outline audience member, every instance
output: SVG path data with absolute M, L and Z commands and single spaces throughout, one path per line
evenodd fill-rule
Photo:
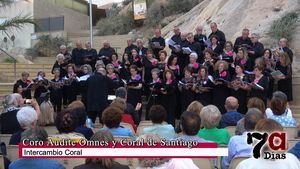
M 167 140 L 173 139 L 177 136 L 176 134 L 173 126 L 169 124 L 165 124 L 163 123 L 166 119 L 167 113 L 164 107 L 160 105 L 153 105 L 150 109 L 149 116 L 153 124 L 153 126 L 148 127 L 144 128 L 143 133 L 150 133 L 159 135 L 162 138 L 169 139 Z
M 229 141 L 228 146 L 228 156 L 224 157 L 222 160 L 222 169 L 227 169 L 229 166 L 233 158 L 238 157 L 251 157 L 252 155 L 252 146 L 247 143 L 247 132 L 249 132 L 254 131 L 255 127 L 255 126 L 259 120 L 264 119 L 263 115 L 258 109 L 254 108 L 250 108 L 246 114 L 244 118 L 244 127 L 246 131 L 241 135 L 237 135 L 232 137 Z
M 281 159 L 265 159 L 264 156 L 264 152 L 270 151 L 268 147 L 266 147 L 266 148 L 262 150 L 260 158 L 256 159 L 257 158 L 252 157 L 241 162 L 239 164 L 236 169 L 264 169 L 268 168 L 277 169 L 298 169 L 300 168 L 300 164 L 299 159 L 296 158 L 293 154 L 289 153 L 285 153 L 286 157 L 287 158 Z M 271 133 L 276 131 L 276 132 L 280 131 L 283 132 L 283 127 L 277 122 L 271 119 L 263 119 L 258 122 L 255 127 L 255 131 L 262 132 L 266 132 Z M 280 152 L 278 151 L 278 153 L 282 153 Z
M 234 97 L 231 96 L 227 98 L 225 102 L 225 108 L 227 112 L 224 114 L 222 116 L 220 123 L 220 128 L 224 128 L 228 126 L 236 126 L 238 121 L 243 118 L 243 114 L 237 112 L 239 105 L 238 100 Z
M 203 107 L 203 105 L 198 101 L 195 101 L 191 102 L 189 106 L 188 106 L 186 111 L 191 112 L 195 112 L 200 116 L 201 111 Z
M 13 162 L 9 165 L 9 169 L 42 169 L 40 168 L 47 169 L 65 169 L 65 167 L 57 161 L 44 158 L 21 158 Z M 35 141 L 47 141 L 48 135 L 46 131 L 40 127 L 33 127 L 26 129 L 22 134 L 22 140 Z
M 229 141 L 230 137 L 230 135 L 227 129 L 218 129 L 217 127 L 219 124 L 220 120 L 222 116 L 221 113 L 217 107 L 213 105 L 204 106 L 200 114 L 201 122 L 201 123 L 204 128 L 199 131 L 198 134 L 199 137 L 209 141 L 211 141 L 215 142 L 219 145 L 227 145 Z
M 122 165 L 117 162 L 115 162 L 113 158 L 87 158 L 85 164 L 84 164 L 74 167 L 74 169 L 129 169 L 129 167 L 125 165 Z M 114 141 L 113 135 L 108 131 L 103 130 L 99 130 L 101 131 L 98 131 L 92 136 L 90 140 L 92 141 L 103 142 L 110 142 Z

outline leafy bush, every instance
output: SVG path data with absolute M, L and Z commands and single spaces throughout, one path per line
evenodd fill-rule
M 54 38 L 49 35 L 41 35 L 40 37 L 39 35 L 38 41 L 32 48 L 28 48 L 26 51 L 26 55 L 32 56 L 33 58 L 36 57 L 51 57 L 56 56 L 59 50 L 59 47 L 62 45 L 66 45 L 66 47 L 69 42 L 69 41 L 61 37 L 54 37 Z
M 104 35 L 124 34 L 126 34 L 131 31 L 134 27 L 133 11 L 128 11 L 127 13 L 123 15 L 119 15 L 111 16 L 107 18 L 101 19 L 97 24 L 97 35 L 103 36 Z
M 9 57 L 6 58 L 2 61 L 5 63 L 14 63 L 15 60 Z M 17 59 L 16 62 L 18 62 Z
M 123 6 L 126 6 L 132 2 L 132 0 L 124 0 L 122 3 Z
M 200 0 L 170 0 L 168 4 L 167 9 L 169 15 L 182 13 L 187 12 L 197 5 L 198 4 L 200 3 Z
M 269 33 L 269 34 L 272 38 L 277 39 L 284 37 L 290 40 L 292 37 L 295 27 L 296 21 L 298 20 L 299 16 L 300 15 L 296 12 L 295 11 L 287 13 L 284 16 L 273 22 L 270 28 Z
M 144 23 L 147 27 L 153 27 L 158 26 L 163 18 L 167 16 L 166 5 L 167 4 L 164 4 L 159 1 L 154 1 L 150 6 L 147 11 L 147 17 Z

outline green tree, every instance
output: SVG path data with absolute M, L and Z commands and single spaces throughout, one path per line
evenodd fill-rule
M 1 31 L 8 35 L 8 32 L 17 29 L 22 29 L 25 25 L 30 24 L 35 24 L 35 22 L 31 16 L 27 15 L 24 15 L 20 14 L 12 18 L 6 20 L 2 23 L 0 25 L 0 31 Z M 0 7 L 9 7 L 14 1 L 15 0 L 0 0 Z

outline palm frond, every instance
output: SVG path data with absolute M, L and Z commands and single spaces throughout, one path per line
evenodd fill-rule
M 36 25 L 36 23 L 32 17 L 28 15 L 26 15 L 22 16 L 21 14 L 17 16 L 12 18 L 8 19 L 2 23 L 0 25 L 0 31 L 5 31 L 3 32 L 9 31 L 15 29 L 20 29 L 24 27 L 24 26 L 28 24 L 32 24 Z

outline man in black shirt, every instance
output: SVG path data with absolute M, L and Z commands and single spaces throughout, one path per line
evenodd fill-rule
M 197 26 L 196 31 L 196 35 L 194 35 L 194 39 L 195 41 L 200 43 L 201 47 L 201 50 L 204 51 L 205 49 L 206 46 L 207 48 L 206 43 L 207 39 L 206 35 L 203 34 L 203 26 Z
M 247 49 L 251 48 L 252 44 L 251 39 L 249 37 L 249 29 L 245 29 L 247 28 L 243 29 L 242 34 L 243 35 L 237 38 L 236 39 L 234 45 L 234 52 L 238 53 L 236 52 L 238 52 L 238 48 L 243 47 L 247 48 Z
M 85 54 L 85 50 L 82 47 L 82 43 L 79 41 L 77 41 L 76 44 L 76 49 L 75 47 L 72 51 L 72 59 L 76 67 L 76 73 L 79 69 L 81 65 L 82 66 L 84 64 L 83 59 Z
M 222 31 L 218 29 L 217 24 L 214 22 L 213 21 L 210 25 L 211 30 L 212 32 L 209 36 L 209 38 L 210 40 L 212 35 L 216 35 L 219 39 L 219 44 L 220 42 L 221 47 L 224 47 L 224 45 L 226 41 L 225 35 Z
M 279 50 L 283 52 L 286 52 L 287 53 L 289 57 L 291 62 L 293 62 L 293 53 L 291 49 L 287 47 L 287 39 L 286 38 L 282 38 L 280 39 L 278 45 L 279 43 Z
M 175 45 L 179 45 L 180 47 L 181 41 L 181 33 L 179 27 L 175 26 L 173 30 L 174 34 L 171 38 L 172 41 L 175 42 Z M 172 51 L 172 54 L 174 54 L 178 56 L 179 55 L 181 51 L 180 48 L 175 49 L 177 48 L 173 47 L 175 46 L 169 45 L 169 47 Z
M 90 42 L 86 42 L 85 47 L 86 47 L 85 52 L 85 54 L 83 60 L 84 64 L 87 64 L 92 65 L 90 66 L 94 69 L 97 58 L 97 51 L 95 49 L 91 48 L 91 46 Z
M 194 38 L 193 34 L 192 33 L 188 33 L 187 37 L 187 41 L 189 41 L 182 47 L 187 47 L 191 49 L 191 51 L 197 53 L 198 57 L 197 62 L 199 63 L 203 63 L 204 59 L 203 58 L 203 51 L 201 49 L 201 45 L 200 43 L 195 41 Z M 184 68 L 189 62 L 189 57 L 190 53 L 185 53 L 186 59 Z
M 146 54 L 148 50 L 148 48 L 144 47 L 144 44 L 142 39 L 137 39 L 136 44 L 137 42 L 137 49 L 138 55 L 142 58 L 146 57 Z
M 250 50 L 249 48 L 248 54 L 251 66 L 250 67 L 251 69 L 249 70 L 253 70 L 253 68 L 255 64 L 255 59 L 262 56 L 263 55 L 264 45 L 262 43 L 258 42 L 259 36 L 258 34 L 254 33 L 252 33 L 251 37 L 252 45 Z
M 21 77 L 22 75 L 21 79 L 18 80 L 14 85 L 13 89 L 13 93 L 17 93 L 21 94 L 23 98 L 30 99 L 32 98 L 31 93 L 32 85 L 31 87 L 31 82 L 32 81 L 28 80 L 29 76 L 29 73 L 27 72 L 22 72 Z
M 163 50 L 165 47 L 165 40 L 161 35 L 161 30 L 159 29 L 155 29 L 154 34 L 155 32 L 155 37 L 152 38 L 151 43 L 151 47 L 153 51 L 153 53 L 156 59 L 160 58 L 159 57 L 159 51 Z
M 98 56 L 104 63 L 106 65 L 111 61 L 111 57 L 114 52 L 115 54 L 115 49 L 111 47 L 109 42 L 106 39 L 103 43 L 103 47 L 100 50 Z
M 128 53 L 126 54 L 131 55 L 132 48 L 133 49 L 137 49 L 137 46 L 133 44 L 133 42 L 132 38 L 128 38 L 130 39 L 127 39 L 127 46 L 124 51 L 124 53 Z

